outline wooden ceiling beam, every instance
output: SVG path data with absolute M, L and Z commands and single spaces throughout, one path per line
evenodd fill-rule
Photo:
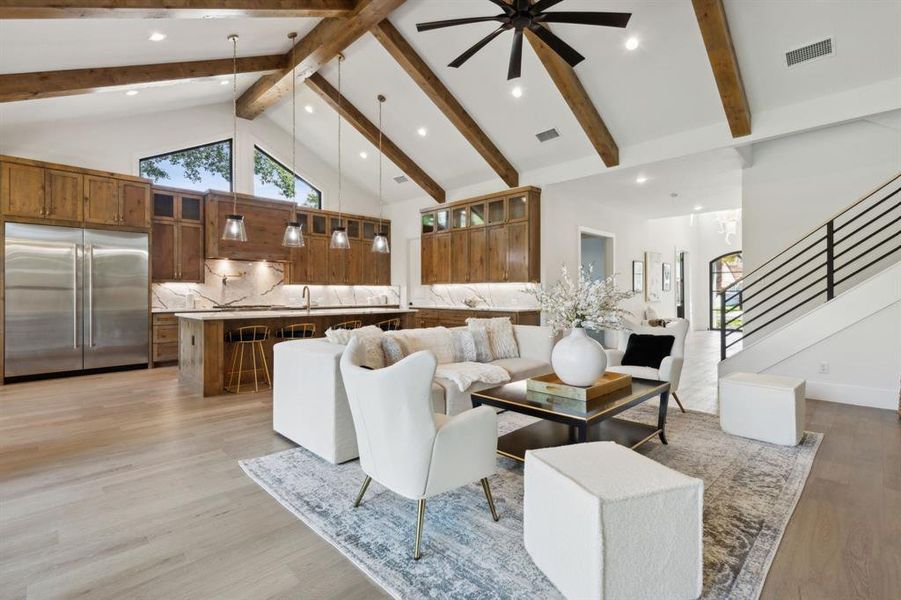
M 751 131 L 751 114 L 731 36 L 725 11 L 722 0 L 692 0 L 695 13 L 730 129 L 734 138 L 749 135 Z
M 285 55 L 285 68 L 280 72 L 263 77 L 242 94 L 238 101 L 238 113 L 241 118 L 254 119 L 284 96 L 290 94 L 292 68 L 296 67 L 299 80 L 303 80 L 317 71 L 374 26 L 385 18 L 395 9 L 403 4 L 405 0 L 359 0 L 354 10 L 346 17 L 324 19 Z
M 232 58 L 223 59 L 144 65 L 5 74 L 0 75 L 0 102 L 6 102 L 90 93 L 105 87 L 134 85 L 173 80 L 229 75 L 234 71 Z M 237 58 L 237 68 L 240 73 L 269 71 L 280 69 L 284 66 L 284 55 L 261 56 Z
M 416 52 L 410 44 L 387 18 L 375 26 L 372 30 L 373 35 L 430 99 L 509 187 L 517 187 L 519 183 L 519 176 L 517 171 L 441 81 Z
M 348 15 L 355 9 L 356 0 L 49 0 L 0 0 L 0 19 L 45 19 L 110 17 L 115 18 L 185 18 L 224 17 L 338 17 Z
M 316 73 L 309 76 L 305 81 L 306 85 L 318 95 L 359 132 L 372 144 L 378 147 L 379 139 L 379 128 L 369 120 L 331 85 L 322 75 Z M 382 148 L 385 156 L 404 172 L 409 178 L 417 184 L 439 203 L 445 202 L 446 196 L 445 190 L 427 174 L 393 142 L 382 132 Z
M 599 113 L 572 67 L 535 35 L 525 30 L 527 39 L 592 144 L 607 167 L 617 166 L 619 162 L 619 151 L 616 143 Z

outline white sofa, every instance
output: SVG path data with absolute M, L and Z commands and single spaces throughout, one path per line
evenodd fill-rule
M 273 427 L 276 432 L 335 464 L 358 458 L 357 442 L 347 398 L 340 370 L 340 362 L 345 346 L 328 342 L 323 339 L 283 341 L 274 346 L 273 409 Z M 496 360 L 492 363 L 505 369 L 515 381 L 550 372 L 550 356 L 557 338 L 548 327 L 513 325 L 520 357 Z M 434 412 L 451 416 L 472 408 L 470 394 L 496 384 L 475 383 L 462 393 L 451 381 L 441 378 L 434 378 L 431 388 L 431 396 Z

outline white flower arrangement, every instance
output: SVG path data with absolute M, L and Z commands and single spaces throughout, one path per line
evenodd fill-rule
M 561 269 L 561 278 L 548 289 L 540 287 L 531 287 L 525 291 L 535 297 L 541 310 L 545 313 L 545 323 L 556 331 L 573 328 L 582 328 L 597 331 L 604 329 L 612 329 L 616 330 L 624 328 L 624 318 L 632 313 L 618 306 L 621 302 L 634 296 L 634 292 L 618 289 L 613 277 L 595 281 L 591 279 L 592 267 L 587 272 L 580 266 L 578 282 L 570 279 L 565 264 Z

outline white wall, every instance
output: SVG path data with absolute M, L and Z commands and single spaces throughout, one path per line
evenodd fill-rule
M 73 119 L 19 128 L 5 127 L 0 132 L 0 153 L 10 155 L 134 175 L 138 175 L 138 162 L 140 158 L 220 140 L 232 137 L 231 103 L 105 119 Z M 265 116 L 251 121 L 239 119 L 235 161 L 237 192 L 253 194 L 253 147 L 258 144 L 284 163 L 291 165 L 291 137 Z M 337 210 L 337 173 L 303 144 L 297 143 L 297 172 L 323 192 L 323 208 Z M 374 216 L 378 214 L 377 198 L 344 178 L 342 211 Z
M 743 215 L 742 229 L 745 271 L 749 271 L 793 243 L 901 170 L 901 131 L 892 127 L 867 121 L 855 121 L 753 145 L 753 164 L 743 171 L 742 201 Z

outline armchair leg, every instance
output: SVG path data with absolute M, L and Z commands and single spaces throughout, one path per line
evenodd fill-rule
M 487 500 L 492 517 L 495 522 L 499 520 L 496 510 L 493 498 L 487 478 L 483 478 L 481 481 L 482 487 Z
M 684 407 L 675 392 L 672 392 L 672 396 L 675 400 L 679 407 L 681 411 L 681 412 L 685 413 L 686 411 Z
M 425 499 L 419 499 L 418 504 L 417 526 L 416 530 L 413 557 L 414 560 L 419 560 L 421 556 L 420 550 L 425 514 Z
M 364 481 L 359 491 L 355 501 L 352 507 L 356 508 L 360 505 L 363 498 L 366 492 L 371 481 L 371 477 L 367 476 Z

